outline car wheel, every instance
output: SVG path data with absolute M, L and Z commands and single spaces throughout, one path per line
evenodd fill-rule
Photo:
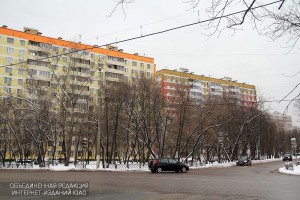
M 186 167 L 182 167 L 181 172 L 184 173 L 186 172 Z
M 158 167 L 156 171 L 158 172 L 156 173 L 161 173 L 162 172 L 162 168 Z

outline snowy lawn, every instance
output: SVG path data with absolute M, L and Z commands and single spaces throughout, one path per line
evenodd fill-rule
M 293 170 L 289 168 L 287 171 L 286 167 L 283 167 L 279 168 L 278 172 L 279 171 L 281 173 L 289 174 L 294 175 L 300 175 L 300 165 L 296 166 L 294 163 Z

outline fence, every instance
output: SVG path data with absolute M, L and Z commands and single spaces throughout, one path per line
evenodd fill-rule
M 3 163 L 0 164 L 0 169 L 10 169 L 25 168 L 23 169 L 29 168 L 33 168 L 33 162 L 31 163 L 23 163 L 25 164 L 14 162 L 5 162 L 3 166 Z

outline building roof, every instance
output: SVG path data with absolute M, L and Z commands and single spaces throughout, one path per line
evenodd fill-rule
M 234 81 L 219 79 L 205 76 L 201 75 L 197 75 L 186 72 L 182 72 L 175 70 L 163 69 L 156 72 L 157 75 L 162 74 L 167 74 L 180 77 L 184 77 L 190 79 L 201 80 L 206 81 L 213 82 L 221 84 L 236 86 L 243 88 L 246 88 L 255 90 L 255 86 L 253 85 L 242 83 L 241 83 Z
M 84 44 L 81 44 L 69 41 L 63 40 L 60 37 L 59 39 L 43 36 L 42 36 L 40 32 L 36 32 L 39 34 L 33 34 L 15 30 L 7 28 L 6 26 L 2 26 L 1 28 L 0 26 L 0 34 L 7 35 L 7 36 L 16 37 L 28 40 L 50 44 L 54 45 L 67 47 L 70 48 L 82 50 L 85 50 L 96 53 L 106 55 L 117 57 L 145 62 L 152 63 L 153 65 L 154 61 L 154 58 L 147 57 L 134 54 L 125 53 L 121 51 L 112 50 L 103 48 L 97 46 L 93 46 Z

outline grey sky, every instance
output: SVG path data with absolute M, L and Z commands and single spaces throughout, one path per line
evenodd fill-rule
M 198 25 L 134 41 L 116 44 L 126 52 L 139 54 L 155 58 L 157 69 L 167 68 L 172 69 L 184 67 L 195 73 L 220 78 L 226 76 L 238 81 L 256 85 L 258 94 L 263 96 L 266 100 L 280 100 L 299 83 L 299 75 L 290 78 L 286 77 L 297 73 L 300 69 L 300 55 L 299 44 L 289 53 L 286 42 L 286 38 L 276 41 L 272 41 L 264 36 L 260 36 L 249 22 L 245 22 L 242 30 L 235 32 L 228 30 L 223 31 L 220 36 L 216 35 L 210 38 L 206 36 L 208 32 L 202 27 Z M 201 4 L 196 10 L 191 10 L 189 5 L 180 0 L 136 0 L 134 4 L 129 4 L 125 7 L 126 17 L 119 7 L 112 16 L 108 17 L 115 5 L 115 1 L 111 0 L 53 0 L 49 1 L 33 0 L 1 0 L 0 25 L 5 24 L 10 28 L 20 30 L 25 26 L 36 28 L 46 36 L 55 37 L 62 37 L 66 40 L 78 41 L 80 34 L 82 43 L 95 44 L 101 45 L 174 27 L 195 22 L 207 18 L 202 14 L 207 5 Z M 271 111 L 284 112 L 287 102 L 275 103 L 264 105 Z M 295 123 L 296 119 L 294 110 L 291 105 L 288 113 L 292 115 Z

